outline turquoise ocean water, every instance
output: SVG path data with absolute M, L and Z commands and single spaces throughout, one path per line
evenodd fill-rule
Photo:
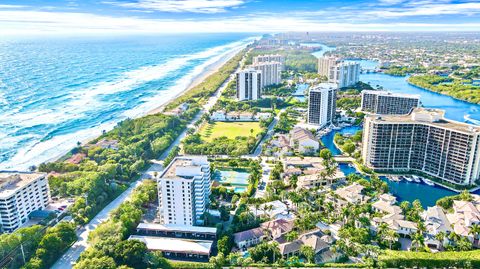
M 121 120 L 140 116 L 161 105 L 183 90 L 197 77 L 227 55 L 242 48 L 251 40 L 251 35 L 239 34 L 177 35 L 118 37 L 47 38 L 0 40 L 0 169 L 25 169 L 31 165 L 37 164 L 58 156 L 75 146 L 77 142 L 90 138 L 112 128 Z

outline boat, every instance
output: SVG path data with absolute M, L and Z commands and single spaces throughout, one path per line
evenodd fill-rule
M 395 182 L 400 182 L 401 181 L 400 177 L 395 176 L 391 176 L 391 180 Z
M 421 181 L 419 177 L 415 175 L 412 175 L 412 178 L 415 183 L 420 183 Z
M 408 181 L 409 182 L 413 182 L 413 179 L 409 177 L 405 176 L 404 175 L 404 179 Z
M 434 186 L 435 185 L 434 182 L 426 178 L 423 178 L 422 176 L 421 180 L 426 184 L 430 186 Z

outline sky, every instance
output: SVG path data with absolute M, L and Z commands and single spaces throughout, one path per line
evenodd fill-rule
M 480 0 L 377 0 L 373 1 L 357 0 L 193 0 L 0 0 L 0 35 L 89 34 L 120 33 L 193 33 L 230 32 L 249 32 L 264 33 L 290 31 L 463 31 L 480 31 Z

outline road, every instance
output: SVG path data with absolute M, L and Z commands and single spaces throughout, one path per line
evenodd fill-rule
M 214 95 L 210 97 L 206 104 L 203 107 L 191 121 L 187 127 L 160 157 L 159 160 L 152 160 L 153 163 L 147 171 L 143 173 L 139 180 L 132 183 L 129 188 L 109 204 L 102 210 L 86 225 L 77 232 L 78 239 L 50 269 L 65 269 L 72 268 L 75 263 L 78 259 L 83 251 L 89 246 L 87 241 L 89 233 L 95 229 L 98 225 L 107 220 L 108 220 L 110 212 L 120 206 L 120 204 L 129 199 L 130 196 L 134 189 L 141 184 L 144 179 L 151 178 L 153 172 L 161 172 L 163 169 L 162 162 L 167 156 L 170 150 L 174 147 L 179 145 L 181 141 L 187 134 L 187 130 L 194 127 L 194 123 L 213 107 L 231 80 L 234 79 L 233 73 L 219 88 Z M 234 73 L 243 65 L 245 58 L 243 58 L 239 67 Z

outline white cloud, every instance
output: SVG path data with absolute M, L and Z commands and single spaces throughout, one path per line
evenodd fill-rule
M 382 9 L 370 11 L 365 13 L 367 14 L 384 18 L 412 17 L 413 16 L 426 16 L 449 15 L 454 15 L 458 14 L 469 15 L 476 14 L 480 13 L 480 3 L 470 3 L 448 4 L 425 4 L 421 5 L 417 3 L 414 7 L 408 8 L 404 7 L 391 9 Z
M 24 8 L 28 6 L 22 5 L 14 5 L 0 4 L 0 9 L 13 9 Z
M 474 31 L 480 29 L 480 23 L 461 24 L 409 23 L 351 23 L 318 21 L 299 17 L 269 16 L 236 17 L 223 19 L 207 20 L 177 20 L 155 19 L 145 19 L 134 17 L 115 17 L 98 15 L 86 13 L 18 10 L 0 10 L 0 35 L 55 34 L 103 34 L 108 33 L 112 34 L 135 33 L 184 33 L 201 32 L 205 33 L 220 32 L 271 32 L 294 31 L 398 31 L 406 30 L 427 31 Z
M 181 12 L 204 13 L 216 13 L 225 12 L 227 8 L 232 8 L 237 7 L 245 3 L 245 0 L 139 0 L 136 2 L 121 3 L 117 2 L 103 2 L 110 4 L 128 8 L 132 8 L 152 10 L 167 12 Z

